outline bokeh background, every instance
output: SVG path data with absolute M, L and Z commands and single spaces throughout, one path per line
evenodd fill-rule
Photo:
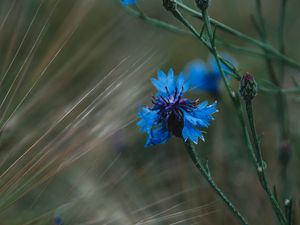
M 196 59 L 207 60 L 209 55 L 204 46 L 191 36 L 173 33 L 145 23 L 131 14 L 116 0 L 1 0 L 0 5 L 0 133 L 0 224 L 59 224 L 61 219 L 65 224 L 239 224 L 196 169 L 189 158 L 180 139 L 173 138 L 164 145 L 144 149 L 146 136 L 140 133 L 136 125 L 138 108 L 149 103 L 154 91 L 149 79 L 160 69 L 167 70 L 172 66 L 176 73 L 183 71 L 188 63 Z M 225 89 L 221 87 L 216 119 L 205 135 L 206 141 L 199 143 L 198 148 L 204 159 L 208 160 L 214 179 L 252 224 L 277 224 L 276 219 L 270 203 L 260 186 L 243 141 L 240 125 Z M 274 94 L 260 92 L 254 103 L 254 110 L 258 132 L 262 140 L 263 154 L 267 164 L 267 171 L 271 185 L 275 185 L 282 205 L 285 197 L 293 197 L 295 221 L 299 222 L 300 165 L 299 93 L 287 95 L 291 151 L 291 160 L 288 166 L 286 179 L 282 179 L 282 167 L 278 159 L 280 141 Z M 210 16 L 253 37 L 259 38 L 250 18 L 255 12 L 255 1 L 228 0 L 224 1 L 213 1 L 210 10 Z M 287 10 L 285 33 L 286 54 L 300 63 L 299 1 L 289 0 Z M 220 45 L 220 50 L 237 59 L 241 73 L 251 71 L 258 81 L 268 79 L 264 58 L 258 55 L 248 54 Z M 269 41 L 277 48 L 280 1 L 263 1 L 263 9 L 266 21 Z M 138 5 L 147 15 L 173 24 L 184 29 L 163 7 L 160 0 L 139 0 Z M 286 66 L 284 88 L 291 88 L 300 78 L 299 71 Z M 228 42 L 257 52 L 261 50 L 220 31 L 218 35 Z M 191 97 L 214 102 L 216 98 L 204 92 L 192 92 Z M 187 17 L 201 30 L 202 23 L 195 18 Z M 231 84 L 237 91 L 239 82 L 232 80 Z M 194 1 L 185 1 L 192 6 Z

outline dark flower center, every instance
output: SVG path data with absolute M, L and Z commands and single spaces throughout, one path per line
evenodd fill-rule
M 178 137 L 181 137 L 181 133 L 184 126 L 183 115 L 183 111 L 184 107 L 186 104 L 186 100 L 181 98 L 183 90 L 183 89 L 179 92 L 176 87 L 173 95 L 170 94 L 168 89 L 166 86 L 166 90 L 167 96 L 165 96 L 153 97 L 154 109 L 159 109 L 160 119 L 165 122 L 169 131 L 173 134 Z
M 167 121 L 167 126 L 170 132 L 176 136 L 177 137 L 181 137 L 182 130 L 184 126 L 184 122 L 182 112 L 181 110 L 174 110 L 176 111 L 172 111 L 170 116 L 169 117 Z
M 198 105 L 199 104 L 199 100 L 193 101 L 192 102 L 185 98 L 182 98 L 183 89 L 179 92 L 176 87 L 173 95 L 170 95 L 169 91 L 166 86 L 166 90 L 167 96 L 159 96 L 157 97 L 153 96 L 153 101 L 152 101 L 154 105 L 153 109 L 155 110 L 159 110 L 160 120 L 166 124 L 168 129 L 170 133 L 174 134 L 177 137 L 181 137 L 183 128 L 184 126 L 184 111 L 186 112 L 190 112 L 194 110 Z

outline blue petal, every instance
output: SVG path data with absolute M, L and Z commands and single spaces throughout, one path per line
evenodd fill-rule
M 121 0 L 121 3 L 125 6 L 132 5 L 136 4 L 136 0 Z
M 158 80 L 162 83 L 164 84 L 167 83 L 167 77 L 165 73 L 163 71 L 159 70 L 158 73 Z
M 208 101 L 203 101 L 205 102 L 200 103 L 197 108 L 198 109 L 202 109 L 206 107 L 208 103 Z
M 212 93 L 217 93 L 219 88 L 219 77 L 211 76 L 211 72 L 210 70 L 206 68 L 205 64 L 200 60 L 196 60 L 188 65 L 187 72 L 186 72 L 188 79 L 189 86 L 196 89 L 196 90 L 209 92 Z
M 189 84 L 188 86 L 188 82 L 186 82 L 183 74 L 184 73 L 180 73 L 178 76 L 177 81 L 177 85 L 176 83 L 177 89 L 178 91 L 184 93 L 188 90 Z
M 201 117 L 191 113 L 185 112 L 184 111 L 184 116 L 185 120 L 189 121 L 192 125 L 202 127 L 208 127 L 210 125 L 209 120 L 205 116 L 201 116 Z
M 186 140 L 189 139 L 196 144 L 198 144 L 198 138 L 202 139 L 204 142 L 204 138 L 202 132 L 195 128 L 194 127 L 188 120 L 185 120 L 184 123 L 184 127 L 182 133 L 182 135 L 184 139 L 184 141 L 188 141 Z
M 216 109 L 217 103 L 217 102 L 216 100 L 213 104 L 209 105 L 206 107 L 205 108 L 201 107 L 201 106 L 200 104 L 194 112 L 197 113 L 201 113 L 202 111 L 202 113 L 207 115 L 211 115 L 216 112 L 218 112 L 217 107 Z
M 162 144 L 166 142 L 166 141 L 170 136 L 170 134 L 165 123 L 161 122 L 161 120 L 159 120 L 159 113 L 158 115 L 159 110 L 153 110 L 147 107 L 144 107 L 139 111 L 138 116 L 141 120 L 137 122 L 137 124 L 140 128 L 141 132 L 145 132 L 148 134 L 148 138 L 145 146 L 151 146 L 157 144 Z
M 187 66 L 185 74 L 187 75 L 187 80 L 190 86 L 193 87 L 197 87 L 200 79 L 201 81 L 204 75 L 205 76 L 208 72 L 206 67 L 202 60 L 196 60 L 192 62 Z
M 174 95 L 176 88 L 179 93 L 182 91 L 182 94 L 188 90 L 188 84 L 185 80 L 183 74 L 179 74 L 178 78 L 175 77 L 173 69 L 169 69 L 167 76 L 163 71 L 159 70 L 158 73 L 158 77 L 157 79 L 153 78 L 151 78 L 152 84 L 154 85 L 158 92 L 157 95 L 159 95 L 167 97 Z
M 172 68 L 170 68 L 168 72 L 166 87 L 167 88 L 170 95 L 173 95 L 175 91 L 176 87 L 176 79 L 174 75 L 174 72 Z
M 206 127 L 205 128 L 209 126 L 211 121 L 214 119 L 212 115 L 213 113 L 217 112 L 216 106 L 216 102 L 212 104 L 207 106 L 207 101 L 205 101 L 198 105 L 198 107 L 193 111 L 183 111 L 184 115 L 184 128 L 182 132 L 182 133 L 184 140 L 188 140 L 186 139 L 189 138 L 195 143 L 197 143 L 199 136 L 204 142 L 204 138 L 202 132 L 197 129 Z
M 172 95 L 174 93 L 176 86 L 176 80 L 174 76 L 174 73 L 172 69 L 170 69 L 167 76 L 166 76 L 164 72 L 160 70 L 158 72 L 158 79 L 153 78 L 151 79 L 152 83 L 156 88 L 158 92 L 157 94 L 160 95 L 167 96 L 168 94 Z
M 195 87 L 199 90 L 204 91 L 211 93 L 218 93 L 219 89 L 219 85 L 220 77 L 217 77 L 210 74 L 206 74 L 198 81 L 198 85 Z
M 162 126 L 162 127 L 151 130 L 148 134 L 148 138 L 146 142 L 145 147 L 149 147 L 158 144 L 164 144 L 170 137 L 171 136 L 166 126 Z
M 192 115 L 193 116 L 202 120 L 206 120 L 208 123 L 209 125 L 209 121 L 213 120 L 214 119 L 212 115 L 213 114 L 219 111 L 216 108 L 217 102 L 214 102 L 214 103 L 204 108 L 200 108 L 199 105 L 196 110 L 195 110 L 191 113 Z
M 159 93 L 165 95 L 166 93 L 166 87 L 165 83 L 164 83 L 159 80 L 154 79 L 156 78 L 151 78 L 151 81 L 152 83 L 155 87 Z
M 142 133 L 143 132 L 150 132 L 153 127 L 154 126 L 156 125 L 156 121 L 157 121 L 159 116 L 158 114 L 158 110 L 152 110 L 146 107 L 144 107 L 139 111 L 138 116 L 141 120 L 137 122 L 137 124 L 140 128 Z

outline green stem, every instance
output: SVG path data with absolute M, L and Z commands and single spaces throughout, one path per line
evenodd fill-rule
M 217 39 L 216 41 L 218 45 L 231 50 L 235 51 L 239 53 L 244 53 L 248 55 L 254 56 L 265 57 L 272 57 L 274 56 L 268 55 L 267 55 L 263 52 L 254 51 L 254 50 L 247 48 L 242 47 L 229 43 L 225 42 L 225 41 L 218 37 L 215 39 Z
M 279 89 L 270 89 L 262 87 L 259 87 L 259 90 L 266 93 L 275 94 L 279 94 L 277 93 L 282 92 L 284 94 L 296 94 L 300 93 L 300 87 L 293 88 L 283 89 L 277 88 Z
M 208 43 L 196 30 L 181 14 L 177 9 L 172 11 L 173 15 L 187 27 L 200 41 L 202 41 L 212 54 L 215 56 L 217 63 L 219 69 L 227 91 L 236 107 L 240 120 L 244 121 L 241 109 L 238 107 L 239 103 L 239 99 L 235 93 L 231 88 L 226 78 L 220 62 L 220 59 L 217 52 L 215 45 L 209 18 L 207 13 L 205 11 L 204 16 L 207 18 L 204 18 L 204 22 L 206 21 L 205 26 L 208 28 L 209 38 L 212 43 Z M 257 170 L 262 186 L 267 193 L 275 209 L 276 214 L 277 214 L 281 224 L 285 224 L 286 220 L 274 195 L 270 189 L 267 182 L 265 174 L 262 167 L 257 165 L 262 165 L 262 161 L 257 161 L 256 157 L 252 148 L 251 145 L 248 132 L 244 122 L 243 121 L 242 126 L 243 130 L 244 138 L 246 142 L 248 151 L 249 151 L 253 162 Z M 280 216 L 283 215 L 283 219 L 282 216 Z
M 256 0 L 256 10 L 259 22 L 258 24 L 258 28 L 260 33 L 263 40 L 263 43 L 266 44 L 267 44 L 266 41 L 266 32 L 265 23 L 262 11 L 261 1 L 260 0 Z
M 177 18 L 184 23 L 193 33 L 198 39 L 204 43 L 206 47 L 208 47 L 209 51 L 213 53 L 215 57 L 217 62 L 218 68 L 220 70 L 221 76 L 226 87 L 226 89 L 234 105 L 240 121 L 243 133 L 244 140 L 246 144 L 248 152 L 255 166 L 257 164 L 257 160 L 253 150 L 249 135 L 243 116 L 242 108 L 240 102 L 239 98 L 236 94 L 231 88 L 226 78 L 219 59 L 216 48 L 211 48 L 207 42 L 202 38 L 187 20 L 180 14 L 179 13 L 176 17 Z M 205 21 L 209 21 L 209 18 L 205 20 Z M 207 23 L 208 27 L 209 26 L 211 24 Z M 178 18 L 178 15 L 182 16 Z M 211 32 L 209 35 L 212 36 Z M 205 16 L 206 14 L 208 18 L 208 16 L 206 13 Z
M 279 221 L 282 225 L 287 225 L 288 223 L 286 218 L 275 196 L 270 187 L 266 177 L 264 161 L 263 161 L 261 149 L 256 130 L 255 125 L 253 113 L 252 101 L 247 101 L 246 104 L 246 109 L 248 118 L 253 140 L 257 154 L 257 160 L 258 158 L 256 169 L 257 167 L 257 172 L 260 179 L 260 182 L 263 188 L 267 194 L 274 209 L 276 215 Z
M 286 97 L 281 93 L 280 93 L 278 97 L 281 102 L 282 102 L 281 106 L 282 108 L 278 110 L 278 115 L 281 120 L 280 121 L 281 127 L 280 131 L 281 133 L 281 141 L 284 141 L 288 140 L 289 132 L 288 110 L 288 106 Z M 286 9 L 288 0 L 281 0 L 280 14 L 279 17 L 278 35 L 278 39 L 279 51 L 283 54 L 285 54 L 284 31 L 286 15 Z M 287 174 L 288 167 L 288 164 L 284 164 L 281 169 L 281 181 L 283 188 L 283 199 L 287 199 L 289 192 L 290 192 L 289 187 L 290 186 Z M 283 84 L 285 75 L 285 69 L 284 64 L 282 61 L 279 66 L 279 81 L 281 85 Z M 291 221 L 290 219 L 287 215 L 290 225 Z
M 286 12 L 287 0 L 281 0 L 280 14 L 279 17 L 278 35 L 278 39 L 279 51 L 283 54 L 285 54 L 285 50 L 284 35 L 285 20 L 286 16 Z M 279 73 L 280 73 L 279 75 L 281 83 L 283 82 L 284 74 L 284 65 L 282 62 L 280 65 Z
M 278 218 L 279 218 L 280 223 L 281 222 L 285 220 L 284 214 L 283 214 L 279 205 L 274 195 L 269 186 L 265 175 L 263 162 L 262 157 L 262 155 L 255 128 L 252 110 L 252 105 L 250 100 L 250 104 L 246 104 L 248 117 L 252 134 L 257 152 L 256 157 L 253 158 L 254 153 L 251 154 L 253 162 L 257 162 L 257 166 L 256 166 L 260 179 L 261 183 L 263 187 L 267 193 L 272 203 Z M 234 102 L 235 102 L 235 97 L 233 93 L 234 93 L 231 89 L 226 78 L 220 62 L 218 58 L 217 50 L 215 46 L 214 39 L 210 23 L 209 22 L 209 18 L 208 14 L 206 10 L 203 10 L 202 13 L 204 22 L 207 28 L 208 34 L 210 38 L 213 51 L 213 53 L 217 62 L 218 67 L 224 82 L 231 97 Z M 257 161 L 255 160 L 257 157 Z M 286 223 L 281 223 L 284 224 Z
M 231 34 L 254 45 L 259 47 L 265 50 L 269 53 L 277 57 L 279 61 L 283 61 L 287 64 L 295 68 L 300 69 L 300 64 L 281 53 L 276 49 L 272 46 L 264 43 L 248 36 L 239 31 L 236 30 L 210 17 L 209 22 L 218 28 Z M 199 12 L 187 6 L 183 3 L 179 2 L 177 2 L 178 6 L 188 12 L 197 17 L 201 19 L 203 19 L 203 15 Z
M 237 98 L 236 104 L 236 108 L 240 122 L 242 129 L 243 133 L 244 141 L 246 144 L 247 150 L 251 158 L 253 165 L 255 165 L 256 168 L 257 166 L 257 159 L 253 149 L 252 144 L 250 138 L 249 132 L 246 126 L 245 120 L 244 119 L 242 107 L 239 98 Z
M 288 138 L 288 109 L 287 100 L 285 96 L 282 91 L 281 91 L 276 94 L 276 105 L 277 117 L 279 122 L 280 142 L 286 141 Z M 279 66 L 279 80 L 275 74 L 275 70 L 270 59 L 266 57 L 266 63 L 269 73 L 270 80 L 277 86 L 280 88 L 282 87 L 282 83 L 284 79 L 284 64 L 282 61 Z M 261 4 L 261 0 L 256 0 L 257 16 L 259 21 L 258 26 L 260 35 L 263 42 L 267 44 L 267 37 L 265 29 L 265 24 L 262 11 Z M 284 46 L 283 35 L 285 11 L 286 4 L 286 0 L 282 0 L 281 14 L 281 18 L 279 24 L 279 44 L 281 53 L 284 53 Z M 282 175 L 282 180 L 283 186 L 286 186 L 286 176 L 284 180 Z M 286 188 L 283 188 L 284 196 L 286 195 Z M 282 169 L 284 171 L 287 169 L 285 164 Z M 287 173 L 282 172 L 284 176 Z
M 209 17 L 206 10 L 202 11 L 202 12 L 204 23 L 205 27 L 206 26 L 211 46 L 211 52 L 215 58 L 219 70 L 223 81 L 225 85 L 227 91 L 232 101 L 235 103 L 236 99 L 236 95 L 230 86 L 230 85 L 226 77 L 221 64 L 219 54 L 218 54 L 213 33 L 211 26 L 209 22 Z
M 177 27 L 171 24 L 161 21 L 157 19 L 152 18 L 148 16 L 142 12 L 137 8 L 137 10 L 134 9 L 129 7 L 124 7 L 126 11 L 144 21 L 144 22 L 157 27 L 165 29 L 165 30 L 179 34 L 187 35 L 191 36 L 190 32 L 188 32 Z
M 185 35 L 192 35 L 199 39 L 202 42 L 210 49 L 210 46 L 207 46 L 207 43 L 205 39 L 201 37 L 201 36 L 183 17 L 179 12 L 176 13 L 176 17 L 193 33 L 188 32 L 177 27 L 173 25 L 153 18 L 149 17 L 139 10 L 134 10 L 136 9 L 125 7 L 127 8 L 125 8 L 128 12 L 144 21 L 144 22 L 166 30 L 172 32 Z M 231 70 L 234 76 L 239 81 L 241 77 L 237 69 L 220 56 L 219 57 L 223 64 Z
M 213 51 L 214 51 L 209 42 L 202 37 L 200 33 L 194 28 L 192 24 L 189 23 L 189 20 L 188 22 L 176 8 L 172 13 L 175 17 L 187 27 L 197 39 L 201 41 L 208 49 L 213 55 Z M 235 74 L 237 79 L 240 79 L 240 74 L 239 74 L 237 69 L 229 63 L 219 55 L 218 56 L 219 60 Z
M 242 126 L 244 139 L 247 145 L 248 152 L 250 153 L 251 158 L 255 164 L 258 161 L 253 153 L 252 147 L 249 136 L 248 131 L 244 122 L 242 111 L 239 99 L 235 93 L 231 88 L 223 70 L 218 54 L 217 49 L 215 43 L 215 38 L 211 27 L 210 20 L 208 14 L 206 10 L 203 10 L 202 12 L 204 24 L 206 26 L 210 42 L 211 42 L 212 49 L 212 53 L 214 56 L 219 70 L 227 91 L 231 99 L 234 104 L 240 120 Z
M 283 93 L 279 93 L 278 96 L 278 104 L 279 102 L 278 109 L 278 115 L 280 120 L 281 128 L 280 127 L 281 135 L 281 139 L 284 140 L 288 139 L 289 134 L 288 121 L 288 109 L 287 100 Z M 284 27 L 285 23 L 286 13 L 287 0 L 281 0 L 281 4 L 280 13 L 279 17 L 280 17 L 278 32 L 279 47 L 279 51 L 283 54 L 285 54 L 284 33 Z M 284 79 L 284 72 L 285 72 L 284 68 L 284 64 L 282 61 L 279 66 L 279 87 L 283 87 L 282 86 Z
M 261 6 L 261 2 L 260 0 L 256 0 L 256 8 L 258 20 L 258 22 L 257 22 L 254 20 L 256 27 L 257 28 L 262 41 L 264 43 L 267 45 L 268 45 L 267 36 L 264 19 Z M 272 64 L 272 62 L 269 57 L 265 57 L 266 63 L 269 73 L 270 78 L 275 85 L 279 86 L 279 82 L 276 76 L 274 68 Z M 268 54 L 268 52 L 269 51 L 265 50 L 265 53 Z
M 253 110 L 252 103 L 251 101 L 247 101 L 246 104 L 246 110 L 249 122 L 249 124 L 252 135 L 254 142 L 255 150 L 257 151 L 256 154 L 258 160 L 259 166 L 263 168 L 264 167 L 263 163 L 262 154 L 259 141 L 258 142 L 258 137 L 256 131 L 253 115 Z
M 257 159 L 255 154 L 253 150 L 249 135 L 243 116 L 242 108 L 240 102 L 239 98 L 231 88 L 226 77 L 222 67 L 218 56 L 217 49 L 215 45 L 212 31 L 211 26 L 209 22 L 209 18 L 208 14 L 206 10 L 205 9 L 202 13 L 204 22 L 208 28 L 208 35 L 210 36 L 210 40 L 212 40 L 213 52 L 214 56 L 216 60 L 217 64 L 219 70 L 224 83 L 226 87 L 228 93 L 231 98 L 232 102 L 233 102 L 240 121 L 243 133 L 244 141 L 245 141 L 248 152 L 251 157 L 252 161 L 256 166 L 257 162 Z
M 191 141 L 185 141 L 185 146 L 194 164 L 198 169 L 203 176 L 205 178 L 212 188 L 219 196 L 224 202 L 226 205 L 232 212 L 240 222 L 242 224 L 247 225 L 249 224 L 246 220 L 234 205 L 216 184 L 211 176 L 208 166 L 204 166 L 196 151 L 194 147 L 190 142 Z

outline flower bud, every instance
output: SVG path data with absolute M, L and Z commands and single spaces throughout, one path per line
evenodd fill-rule
M 289 163 L 291 156 L 291 147 L 289 141 L 286 140 L 282 142 L 279 147 L 279 160 L 282 165 L 285 166 Z
M 174 11 L 177 7 L 177 5 L 176 0 L 163 0 L 163 5 L 166 10 L 170 11 Z
M 195 2 L 198 8 L 203 11 L 204 10 L 205 10 L 209 7 L 210 3 L 210 0 L 195 0 Z
M 251 101 L 257 94 L 257 84 L 254 78 L 249 72 L 245 73 L 240 82 L 240 88 L 239 90 L 240 94 L 246 102 L 249 101 Z

